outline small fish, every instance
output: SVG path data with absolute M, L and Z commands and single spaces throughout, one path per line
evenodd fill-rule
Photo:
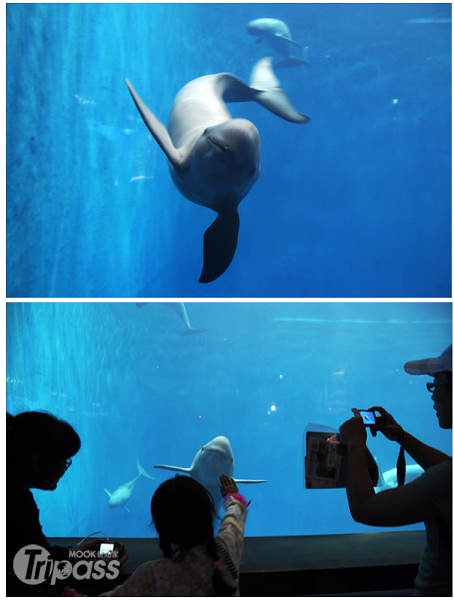
M 153 179 L 153 176 L 149 176 L 141 175 L 139 176 L 137 176 L 131 177 L 130 182 L 138 181 L 143 180 Z
M 88 118 L 87 123 L 88 129 L 97 133 L 101 135 L 111 141 L 119 141 L 132 134 L 136 131 L 133 129 L 120 128 L 104 124 L 100 121 L 89 119 Z

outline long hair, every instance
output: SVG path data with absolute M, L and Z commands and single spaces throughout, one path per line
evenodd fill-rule
M 219 560 L 214 534 L 213 520 L 216 515 L 213 499 L 207 490 L 199 483 L 191 477 L 177 476 L 164 482 L 156 489 L 151 502 L 151 511 L 153 523 L 159 535 L 160 546 L 166 558 L 175 558 L 175 552 L 172 548 L 172 544 L 177 546 L 177 552 L 182 558 L 188 549 L 198 545 L 203 545 L 214 562 Z M 218 569 L 213 567 L 212 583 L 217 595 L 224 596 L 231 596 L 237 590 L 225 583 Z
M 13 416 L 7 412 L 7 466 L 13 468 L 19 467 L 29 462 L 34 455 L 58 459 L 68 459 L 76 454 L 81 446 L 81 441 L 79 436 L 70 424 L 58 418 L 47 412 L 35 411 L 30 411 Z

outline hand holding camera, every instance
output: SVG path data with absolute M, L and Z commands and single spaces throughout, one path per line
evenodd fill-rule
M 362 425 L 370 430 L 373 437 L 376 437 L 378 430 L 390 440 L 395 441 L 402 442 L 403 431 L 401 427 L 395 420 L 392 415 L 380 406 L 374 406 L 368 409 L 359 409 L 353 408 L 352 411 L 355 416 L 350 421 L 355 421 L 357 417 L 361 417 Z M 351 443 L 353 434 L 355 438 L 359 433 L 360 429 L 352 424 L 350 433 L 345 427 L 341 432 L 346 443 Z M 348 421 L 343 425 L 347 425 Z M 352 432 L 356 431 L 355 435 Z
M 361 417 L 357 409 L 352 409 L 355 416 L 349 419 L 342 424 L 339 429 L 341 436 L 341 442 L 347 445 L 358 444 L 365 444 L 367 436 L 366 430 L 363 419 Z
M 387 438 L 392 441 L 396 441 L 400 443 L 403 441 L 403 429 L 396 421 L 393 416 L 380 406 L 375 406 L 369 409 L 379 413 L 376 417 L 376 424 L 371 429 L 372 436 L 375 436 L 379 430 Z

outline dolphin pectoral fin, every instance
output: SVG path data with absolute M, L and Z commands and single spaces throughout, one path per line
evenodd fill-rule
M 213 281 L 222 275 L 229 266 L 233 259 L 237 247 L 239 227 L 239 216 L 237 210 L 224 213 L 220 213 L 212 224 L 204 233 L 203 258 L 204 262 L 202 271 L 199 280 L 200 283 L 208 283 Z
M 186 468 L 175 466 L 157 464 L 159 465 L 154 465 L 154 468 L 158 468 L 168 470 L 179 472 L 182 472 L 190 474 L 190 468 Z
M 311 63 L 304 59 L 297 57 L 292 56 L 288 56 L 288 57 L 276 63 L 275 67 L 278 68 L 283 68 L 299 66 L 311 66 Z
M 268 481 L 266 480 L 258 480 L 240 479 L 234 478 L 235 483 L 240 484 L 251 484 L 264 483 Z
M 278 37 L 284 40 L 289 43 L 301 48 L 301 45 L 296 42 L 292 39 L 281 34 L 276 34 L 276 37 Z
M 126 83 L 136 106 L 145 124 L 173 166 L 178 166 L 181 161 L 181 156 L 177 149 L 174 147 L 169 134 L 166 128 L 155 116 L 148 108 L 137 93 L 130 81 L 126 79 Z
M 260 104 L 278 116 L 291 122 L 298 123 L 305 123 L 310 121 L 309 117 L 298 112 L 291 103 L 285 93 L 279 86 L 279 82 L 274 73 L 272 67 L 272 58 L 268 57 L 258 61 L 251 72 L 250 84 L 250 88 L 254 95 L 253 99 Z
M 112 495 L 105 487 L 104 490 L 110 498 Z

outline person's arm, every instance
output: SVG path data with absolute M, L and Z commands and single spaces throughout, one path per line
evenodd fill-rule
M 439 511 L 414 482 L 400 487 L 386 490 L 376 494 L 368 472 L 366 460 L 366 431 L 361 417 L 353 417 L 344 423 L 340 428 L 340 432 L 347 446 L 346 475 L 346 490 L 350 511 L 354 520 L 368 525 L 379 526 L 401 526 L 419 522 L 440 516 Z
M 371 428 L 371 432 L 374 437 L 379 431 L 390 440 L 395 441 L 404 446 L 404 450 L 425 470 L 449 459 L 450 457 L 444 453 L 432 447 L 425 444 L 404 430 L 384 408 L 379 406 L 375 406 L 368 409 L 378 412 L 377 421 L 377 425 Z
M 220 487 L 221 495 L 225 498 L 224 505 L 226 512 L 221 523 L 217 538 L 226 546 L 238 569 L 243 549 L 244 533 L 244 528 L 247 515 L 247 505 L 246 501 L 241 495 L 234 481 L 223 474 L 220 478 L 221 485 Z

